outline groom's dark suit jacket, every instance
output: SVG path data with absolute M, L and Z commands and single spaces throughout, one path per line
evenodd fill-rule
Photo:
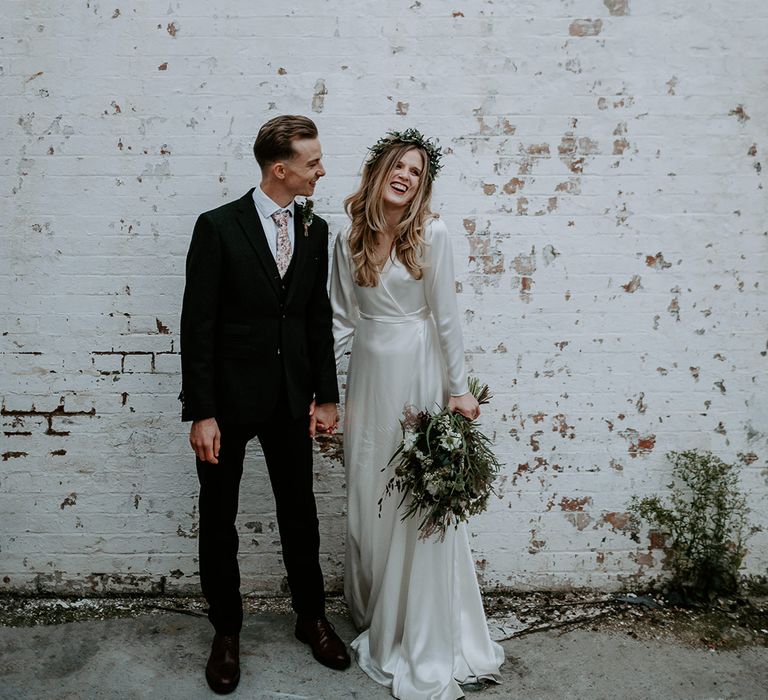
M 285 277 L 281 279 L 252 198 L 253 189 L 238 200 L 204 213 L 197 220 L 187 258 L 186 279 L 181 319 L 182 421 L 212 418 L 241 423 L 265 420 L 273 414 L 280 395 L 284 395 L 293 418 L 306 414 L 313 397 L 318 403 L 337 402 L 339 397 L 334 357 L 330 306 L 326 288 L 328 269 L 328 225 L 316 215 L 305 236 L 300 206 L 295 206 L 294 225 L 295 240 L 292 260 Z

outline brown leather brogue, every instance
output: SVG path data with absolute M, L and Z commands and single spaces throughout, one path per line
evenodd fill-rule
M 239 656 L 239 635 L 221 635 L 217 633 L 214 637 L 210 655 L 206 667 L 206 679 L 211 689 L 218 694 L 228 694 L 235 690 L 239 682 L 240 677 Z
M 323 665 L 336 670 L 344 670 L 350 666 L 350 658 L 344 643 L 336 633 L 333 626 L 325 617 L 313 618 L 299 616 L 296 623 L 295 636 L 302 642 L 310 645 L 314 658 Z

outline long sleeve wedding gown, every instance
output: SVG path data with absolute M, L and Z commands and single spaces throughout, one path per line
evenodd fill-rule
M 402 700 L 455 700 L 464 696 L 459 685 L 483 678 L 499 681 L 499 668 L 505 658 L 502 648 L 490 640 L 465 525 L 449 528 L 443 542 L 436 536 L 420 540 L 416 518 L 401 522 L 397 494 L 384 499 L 380 515 L 378 502 L 395 467 L 387 464 L 402 439 L 400 421 L 405 405 L 431 410 L 447 404 L 449 396 L 467 392 L 461 324 L 456 300 L 452 253 L 445 224 L 437 218 L 425 225 L 424 275 L 416 281 L 396 258 L 387 260 L 376 288 L 355 285 L 347 233 L 339 236 L 335 245 L 331 290 L 337 363 L 351 347 L 347 379 L 344 428 L 344 455 L 348 500 L 345 593 L 355 625 L 362 633 L 351 643 L 360 666 L 373 680 L 391 688 L 394 696 Z

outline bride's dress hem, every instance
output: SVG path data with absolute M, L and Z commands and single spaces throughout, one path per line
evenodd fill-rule
M 364 630 L 350 644 L 355 661 L 360 669 L 372 680 L 382 686 L 389 689 L 397 700 L 459 700 L 466 696 L 460 686 L 483 682 L 491 682 L 497 685 L 502 684 L 502 676 L 498 666 L 493 666 L 494 670 L 482 671 L 477 671 L 469 675 L 459 676 L 454 676 L 438 695 L 410 694 L 396 695 L 393 688 L 394 680 L 393 676 L 384 672 L 373 664 L 368 653 L 368 630 Z

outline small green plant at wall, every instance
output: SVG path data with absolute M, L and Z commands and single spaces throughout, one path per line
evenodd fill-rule
M 669 570 L 671 577 L 667 584 L 668 590 L 689 603 L 709 603 L 717 596 L 735 593 L 738 586 L 738 571 L 746 552 L 744 543 L 752 533 L 748 526 L 746 498 L 738 489 L 737 465 L 727 463 L 711 453 L 690 450 L 681 452 L 670 451 L 666 456 L 671 463 L 674 480 L 670 487 L 671 492 L 666 502 L 656 495 L 644 498 L 632 497 L 628 509 L 633 516 L 644 520 L 666 538 L 664 567 Z

